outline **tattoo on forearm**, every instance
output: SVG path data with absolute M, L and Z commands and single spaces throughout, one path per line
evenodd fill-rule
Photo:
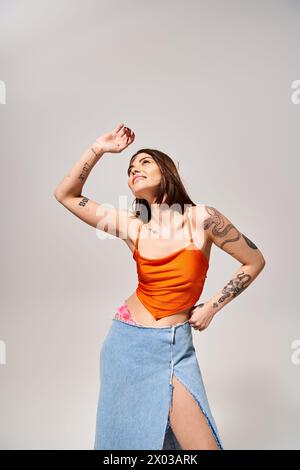
M 83 167 L 82 171 L 79 177 L 77 177 L 83 181 L 85 180 L 87 176 L 91 169 L 91 165 L 89 165 L 86 161 Z
M 243 271 L 239 273 L 238 273 L 236 277 L 228 282 L 228 283 L 222 290 L 222 294 L 223 294 L 218 300 L 218 301 L 213 303 L 213 308 L 218 308 L 219 304 L 220 304 L 230 297 L 234 298 L 235 297 L 245 290 L 252 281 L 252 279 L 251 275 L 246 273 Z
M 248 238 L 243 234 L 242 235 L 243 237 L 250 248 L 257 249 L 257 246 Z
M 79 203 L 80 206 L 85 206 L 87 203 L 89 199 L 87 197 L 83 197 L 81 201 Z

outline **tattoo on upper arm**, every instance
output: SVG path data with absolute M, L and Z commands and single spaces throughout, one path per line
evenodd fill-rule
M 253 249 L 257 249 L 257 246 L 248 238 L 243 234 L 231 223 L 226 224 L 222 215 L 218 210 L 213 207 L 209 206 L 205 206 L 206 210 L 211 216 L 205 220 L 204 225 L 204 229 L 207 230 L 211 227 L 213 228 L 211 230 L 214 237 L 220 238 L 225 237 L 233 229 L 233 237 L 229 239 L 225 240 L 219 245 L 222 250 L 224 246 L 227 243 L 238 241 L 242 236 L 246 242 L 249 247 Z
M 226 286 L 222 289 L 222 294 L 223 294 L 218 300 L 218 301 L 213 303 L 213 307 L 216 308 L 229 297 L 233 298 L 237 296 L 247 288 L 248 286 L 252 281 L 252 276 L 243 271 L 239 273 L 238 273 L 236 277 L 228 282 Z
M 243 234 L 242 235 L 249 247 L 254 249 L 258 249 L 256 245 L 248 238 Z
M 236 241 L 240 239 L 240 232 L 235 228 L 233 224 L 229 223 L 226 226 L 221 213 L 214 208 L 210 206 L 206 206 L 207 211 L 211 216 L 205 220 L 204 229 L 207 230 L 212 226 L 212 232 L 213 236 L 220 238 L 224 237 L 228 234 L 230 230 L 234 230 L 236 236 L 227 240 L 223 241 L 220 246 L 222 250 L 224 246 L 227 242 L 228 243 Z
M 83 167 L 82 171 L 78 178 L 82 180 L 83 181 L 85 180 L 88 174 L 91 169 L 91 165 L 88 164 L 90 163 L 85 162 L 84 166 Z
M 85 206 L 89 200 L 87 197 L 83 197 L 81 201 L 79 203 L 80 206 Z

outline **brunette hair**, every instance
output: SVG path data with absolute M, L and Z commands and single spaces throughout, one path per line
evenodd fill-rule
M 155 196 L 155 203 L 159 204 L 163 203 L 169 206 L 178 205 L 181 209 L 182 214 L 184 213 L 185 209 L 184 205 L 188 205 L 197 206 L 190 198 L 182 182 L 176 166 L 174 162 L 167 154 L 155 149 L 144 148 L 137 151 L 131 158 L 129 164 L 129 168 L 136 156 L 141 153 L 147 153 L 152 157 L 159 167 L 162 175 L 161 182 L 156 195 Z M 135 217 L 141 218 L 146 224 L 151 218 L 151 208 L 146 199 L 136 198 L 133 202 L 134 206 Z

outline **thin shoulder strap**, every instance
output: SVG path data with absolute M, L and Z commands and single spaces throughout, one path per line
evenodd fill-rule
M 186 216 L 188 224 L 189 233 L 190 237 L 190 243 L 193 243 L 193 239 L 191 225 L 188 214 L 189 213 L 189 209 L 186 209 Z
M 138 245 L 139 239 L 141 228 L 143 224 L 144 223 L 141 223 L 138 228 L 137 236 L 135 245 L 135 249 L 138 250 Z

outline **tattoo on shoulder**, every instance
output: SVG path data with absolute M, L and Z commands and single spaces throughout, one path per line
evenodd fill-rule
M 81 201 L 79 203 L 80 206 L 85 206 L 89 200 L 87 197 L 83 197 Z

